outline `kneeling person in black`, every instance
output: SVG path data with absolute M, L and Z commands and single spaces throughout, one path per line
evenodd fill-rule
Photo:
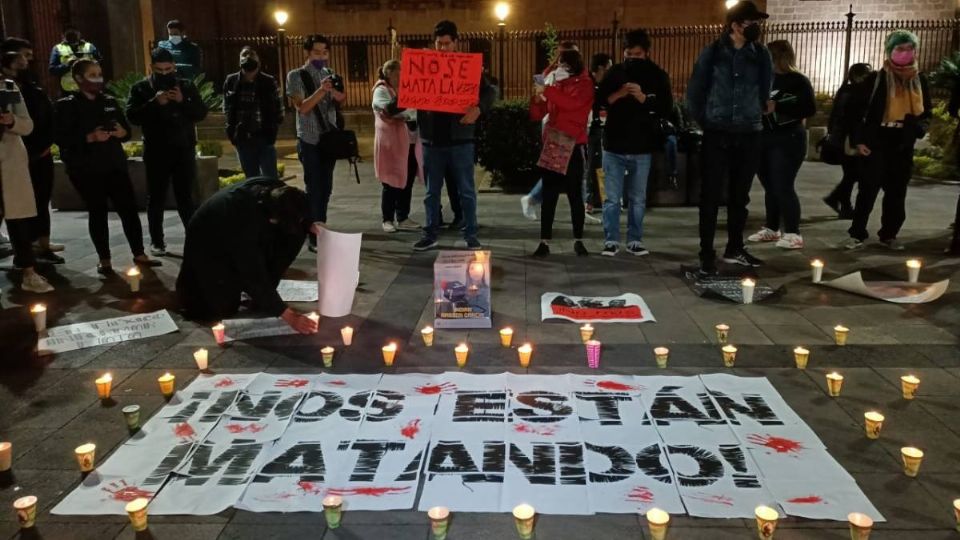
M 299 333 L 307 334 L 317 332 L 317 322 L 287 307 L 276 290 L 282 276 L 301 250 L 310 225 L 308 200 L 305 193 L 274 178 L 256 177 L 215 194 L 197 209 L 187 227 L 183 261 L 177 281 L 177 290 L 188 317 L 212 321 L 227 318 L 237 313 L 243 292 L 251 297 L 254 309 L 280 317 Z

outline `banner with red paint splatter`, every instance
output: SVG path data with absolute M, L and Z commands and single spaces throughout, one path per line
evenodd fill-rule
M 554 292 L 543 293 L 541 300 L 541 320 L 560 319 L 578 323 L 632 323 L 655 322 L 655 318 L 641 296 L 632 293 L 628 293 L 614 297 L 590 297 L 576 296 Z
M 322 498 L 340 494 L 346 510 L 426 509 L 439 503 L 455 511 L 507 512 L 524 501 L 545 514 L 641 513 L 655 506 L 672 513 L 715 518 L 750 518 L 759 504 L 777 507 L 785 514 L 816 519 L 845 520 L 849 512 L 863 512 L 878 520 L 883 519 L 850 476 L 829 454 L 824 445 L 766 379 L 714 374 L 695 377 L 603 375 L 476 375 L 457 372 L 437 375 L 232 374 L 202 376 L 182 390 L 53 509 L 56 514 L 124 514 L 124 503 L 141 496 L 152 498 L 151 514 L 214 514 L 232 506 L 249 511 L 322 511 Z

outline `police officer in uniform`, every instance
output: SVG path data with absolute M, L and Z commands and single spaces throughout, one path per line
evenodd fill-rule
M 50 73 L 61 78 L 60 82 L 63 92 L 75 92 L 79 90 L 78 86 L 71 74 L 71 67 L 74 62 L 80 59 L 87 59 L 97 61 L 101 60 L 101 55 L 97 48 L 91 43 L 83 40 L 79 30 L 69 25 L 64 31 L 62 41 L 54 46 L 51 52 L 49 67 Z

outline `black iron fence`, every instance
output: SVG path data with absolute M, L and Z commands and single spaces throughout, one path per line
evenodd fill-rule
M 902 28 L 915 32 L 920 38 L 919 58 L 921 69 L 930 71 L 945 56 L 960 47 L 960 19 L 897 21 L 856 21 L 851 17 L 841 21 L 766 24 L 764 40 L 787 39 L 796 50 L 799 69 L 809 76 L 817 92 L 833 93 L 843 81 L 846 63 L 867 62 L 879 67 L 883 60 L 883 40 L 890 31 Z M 503 96 L 508 99 L 528 97 L 533 83 L 532 77 L 547 65 L 547 51 L 543 44 L 546 34 L 542 31 L 515 30 L 463 33 L 460 45 L 462 51 L 483 53 L 485 67 L 493 77 L 500 79 Z M 379 66 L 388 59 L 398 57 L 403 47 L 422 48 L 432 46 L 432 36 L 427 34 L 398 34 L 395 39 L 387 34 L 373 35 L 330 35 L 332 43 L 331 66 L 344 77 L 349 108 L 365 108 L 369 106 L 372 85 L 376 82 Z M 216 83 L 237 70 L 239 51 L 245 44 L 258 48 L 265 72 L 284 73 L 304 63 L 303 36 L 289 36 L 282 33 L 272 36 L 228 37 L 202 41 L 206 75 Z M 651 57 L 670 74 L 674 92 L 681 95 L 699 52 L 720 34 L 721 26 L 687 26 L 649 29 L 653 42 Z M 609 28 L 559 32 L 558 39 L 575 41 L 587 60 L 595 53 L 605 52 L 619 59 L 620 42 L 628 29 Z M 844 55 L 848 40 L 850 45 L 849 61 Z

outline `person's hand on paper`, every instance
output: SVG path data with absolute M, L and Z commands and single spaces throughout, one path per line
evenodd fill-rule
M 310 228 L 310 232 L 315 235 L 319 235 L 321 230 L 325 228 L 324 226 L 325 224 L 321 222 L 315 222 L 311 224 Z
M 475 124 L 481 113 L 480 109 L 476 106 L 472 106 L 467 109 L 464 114 L 460 122 L 461 124 L 466 125 L 470 125 Z
M 318 322 L 289 308 L 288 308 L 281 314 L 281 318 L 292 328 L 300 334 L 315 334 L 318 330 Z

